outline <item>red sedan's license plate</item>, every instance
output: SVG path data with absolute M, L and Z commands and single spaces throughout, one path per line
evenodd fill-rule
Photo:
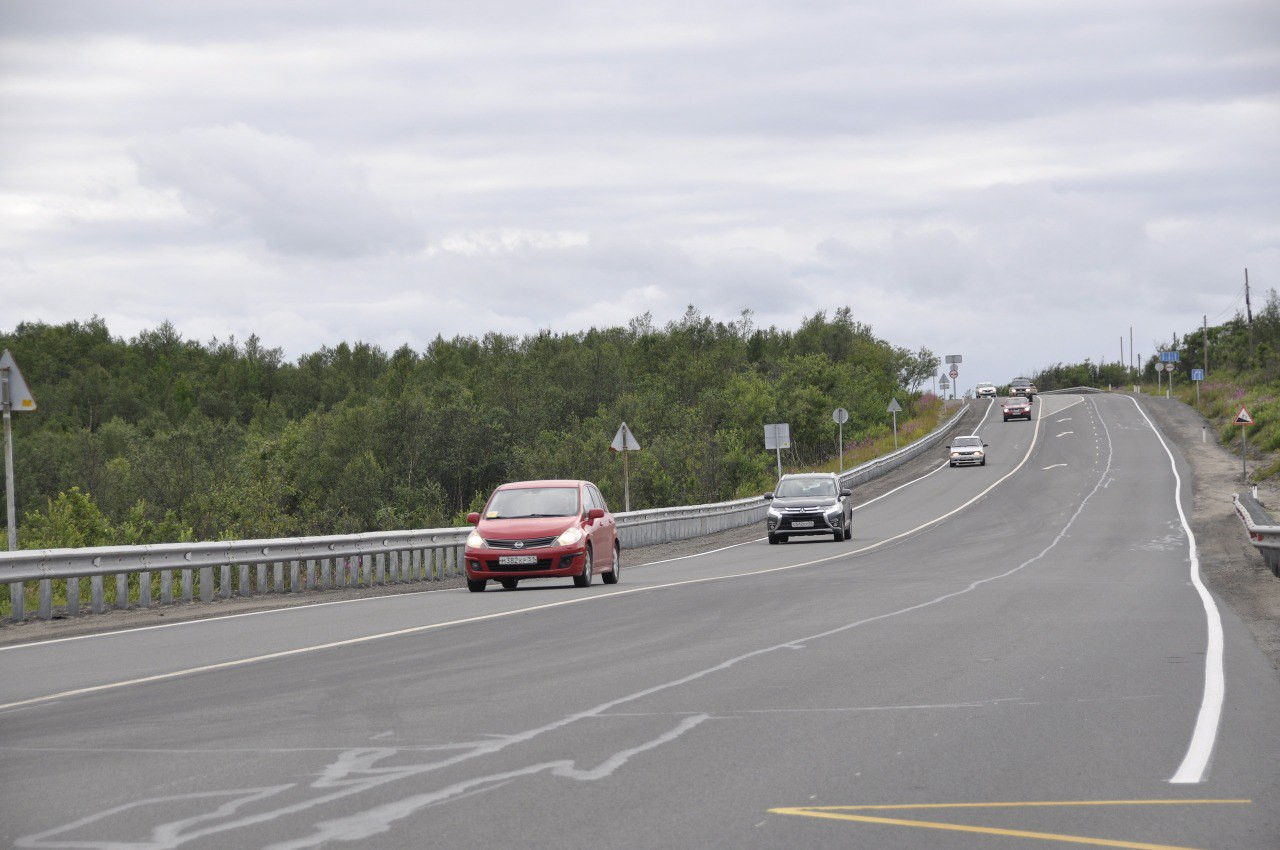
M 538 558 L 534 555 L 514 555 L 510 556 L 499 556 L 498 561 L 499 565 L 523 565 L 536 564 Z
M 796 528 L 810 528 L 814 526 L 814 521 L 808 520 L 810 521 L 796 521 L 792 522 L 792 526 Z

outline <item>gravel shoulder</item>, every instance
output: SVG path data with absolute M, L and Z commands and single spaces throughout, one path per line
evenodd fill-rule
M 1275 669 L 1280 670 L 1280 579 L 1271 573 L 1249 540 L 1231 499 L 1234 493 L 1244 491 L 1240 458 L 1221 445 L 1214 429 L 1195 408 L 1176 400 L 1138 394 L 1139 404 L 1169 441 L 1175 444 L 1192 469 L 1193 508 L 1190 523 L 1196 539 L 1202 574 L 1210 590 L 1245 622 Z M 1258 485 L 1258 500 L 1274 514 L 1280 513 L 1280 491 L 1273 480 Z M 1250 468 L 1260 461 L 1250 459 Z

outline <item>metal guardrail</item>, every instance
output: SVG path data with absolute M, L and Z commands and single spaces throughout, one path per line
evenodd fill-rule
M 103 580 L 114 575 L 115 609 L 148 608 L 152 605 L 262 594 L 440 580 L 463 575 L 462 552 L 470 527 L 311 537 L 0 552 L 0 583 L 9 583 L 13 620 L 25 619 L 23 582 L 39 582 L 38 618 L 49 619 L 53 616 L 52 581 L 67 578 L 67 617 L 81 614 L 81 580 L 89 580 L 89 612 L 102 614 L 107 607 Z M 760 496 L 726 502 L 615 513 L 621 546 L 631 548 L 685 539 L 763 522 L 769 503 Z M 917 442 L 848 471 L 841 476 L 842 485 L 851 487 L 886 473 L 938 444 L 955 428 L 968 409 L 967 403 L 947 423 Z M 175 597 L 175 572 L 179 580 Z
M 840 477 L 842 487 L 851 487 L 885 474 L 939 444 L 952 432 L 969 409 L 969 404 L 965 403 L 955 415 L 943 425 L 922 439 L 881 458 L 870 461 L 843 473 Z
M 1043 395 L 1048 394 L 1082 394 L 1101 393 L 1108 392 L 1098 388 L 1083 386 L 1078 387 L 1064 388 L 1060 389 L 1040 391 L 1039 394 Z
M 1276 576 L 1280 578 L 1280 525 L 1276 525 L 1268 511 L 1250 493 L 1235 493 L 1233 499 L 1237 513 L 1245 527 L 1251 543 L 1261 553 L 1266 564 Z

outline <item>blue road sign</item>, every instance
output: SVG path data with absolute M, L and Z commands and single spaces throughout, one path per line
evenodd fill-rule
M 1179 362 L 1179 352 L 1175 351 L 1159 351 L 1160 358 L 1160 362 Z
M 1194 381 L 1203 381 L 1205 376 L 1203 369 L 1191 369 L 1191 379 Z

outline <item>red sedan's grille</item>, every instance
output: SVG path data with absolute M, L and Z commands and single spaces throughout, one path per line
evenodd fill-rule
M 501 549 L 524 549 L 545 547 L 552 545 L 555 541 L 557 537 L 546 537 L 544 538 L 533 538 L 521 540 L 497 540 L 491 539 L 487 541 L 490 548 Z

